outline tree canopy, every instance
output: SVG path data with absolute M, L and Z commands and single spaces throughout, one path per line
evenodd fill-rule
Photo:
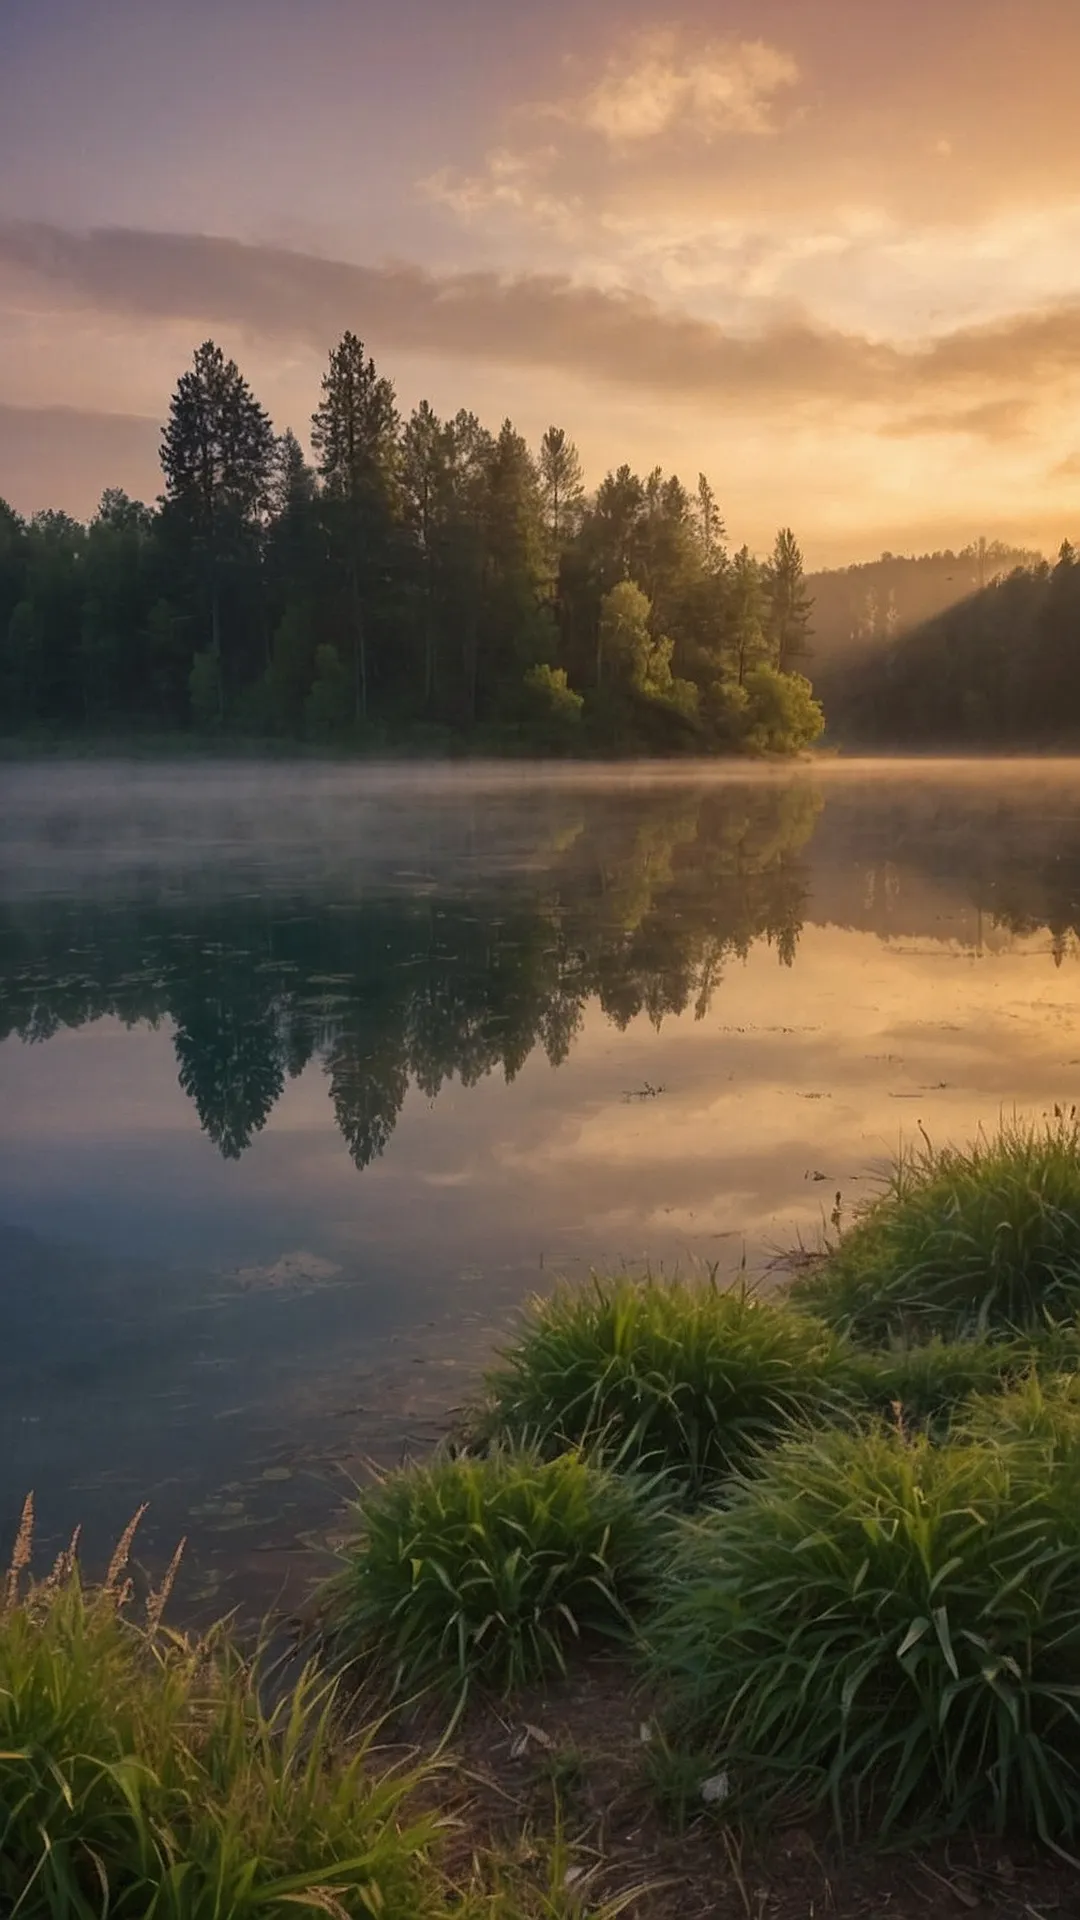
M 236 363 L 206 340 L 178 381 L 162 436 L 163 496 L 150 508 L 110 489 L 87 527 L 53 511 L 24 520 L 0 502 L 0 697 L 7 728 L 27 734 L 154 729 L 312 740 L 347 749 L 388 743 L 552 752 L 794 752 L 819 736 L 824 717 L 799 669 L 809 653 L 811 604 L 796 536 L 783 528 L 768 560 L 729 551 L 714 489 L 702 474 L 692 495 L 676 476 L 616 467 L 588 494 L 578 452 L 566 428 L 552 424 L 534 452 L 508 418 L 493 432 L 466 410 L 443 420 L 426 401 L 403 419 L 393 385 L 352 331 L 331 350 L 310 427 L 311 464 L 291 430 L 279 436 Z M 764 720 L 759 671 L 782 677 Z

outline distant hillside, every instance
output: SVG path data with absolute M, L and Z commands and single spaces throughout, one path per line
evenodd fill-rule
M 814 680 L 828 710 L 832 735 L 843 742 L 920 750 L 1076 750 L 1080 739 L 1080 554 L 1065 541 L 1053 566 L 1040 556 L 1007 569 L 987 550 L 987 577 L 926 618 L 895 622 L 892 629 L 838 646 L 818 662 Z M 953 570 L 952 588 L 963 586 L 969 558 Z
M 876 561 L 808 574 L 805 590 L 813 596 L 814 663 L 816 679 L 836 663 L 871 650 L 879 643 L 891 642 L 1020 567 L 1034 567 L 1044 558 L 1039 552 L 981 540 L 957 552 L 946 550 L 914 557 L 884 553 Z

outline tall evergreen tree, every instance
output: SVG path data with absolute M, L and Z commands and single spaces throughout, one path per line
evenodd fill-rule
M 436 693 L 438 638 L 436 600 L 440 537 L 445 521 L 451 458 L 450 433 L 426 400 L 417 407 L 406 424 L 401 439 L 401 480 L 407 522 L 414 545 L 419 571 L 423 657 L 423 704 L 430 710 Z
M 726 530 L 723 519 L 719 511 L 714 491 L 704 473 L 699 472 L 694 505 L 703 564 L 710 571 L 714 570 L 723 559 L 723 543 L 726 536 Z
M 761 567 L 745 545 L 734 557 L 729 579 L 729 614 L 728 643 L 734 671 L 733 676 L 739 688 L 744 686 L 748 672 L 762 661 L 768 650 L 766 627 L 768 607 Z
M 520 688 L 523 671 L 554 650 L 554 632 L 550 618 L 550 600 L 553 577 L 545 534 L 540 483 L 536 465 L 522 436 L 507 418 L 491 446 L 486 463 L 486 558 L 481 671 L 495 711 Z
M 562 428 L 550 425 L 542 437 L 538 464 L 542 498 L 553 554 L 557 557 L 565 541 L 574 532 L 584 501 L 584 491 L 581 461 L 574 443 Z
M 305 458 L 301 445 L 291 429 L 286 429 L 276 442 L 274 454 L 271 500 L 272 519 L 279 521 L 304 514 L 311 509 L 317 494 L 317 483 L 315 473 Z
M 605 476 L 596 493 L 592 518 L 593 528 L 602 581 L 602 590 L 606 591 L 620 580 L 632 577 L 640 543 L 641 525 L 646 503 L 646 491 L 641 479 L 624 463 L 616 471 Z
M 205 600 L 208 604 L 210 650 L 219 664 L 218 684 L 224 688 L 222 602 L 223 581 L 228 566 L 253 555 L 258 524 L 270 505 L 275 445 L 271 422 L 236 366 L 210 339 L 197 348 L 192 368 L 181 376 L 171 400 L 169 418 L 161 437 L 161 459 L 168 503 L 201 563 Z
M 330 512 L 330 522 L 346 576 L 356 718 L 367 720 L 369 709 L 369 653 L 365 602 L 373 598 L 386 557 L 396 481 L 398 416 L 393 385 L 378 373 L 359 338 L 349 330 L 333 350 L 322 383 L 322 397 L 312 419 L 312 443 Z
M 447 619 L 460 644 L 461 678 L 453 715 L 471 724 L 477 718 L 481 621 L 489 569 L 488 536 L 490 474 L 495 442 L 474 413 L 460 409 L 447 428 L 447 500 L 445 598 Z
M 768 600 L 767 630 L 773 662 L 781 672 L 791 671 L 810 651 L 812 601 L 806 590 L 802 552 L 790 527 L 778 531 L 770 559 L 765 566 L 763 580 Z

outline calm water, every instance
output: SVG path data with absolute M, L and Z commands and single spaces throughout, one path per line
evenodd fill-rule
M 961 1137 L 1015 1106 L 1036 1113 L 1080 1097 L 1080 764 L 869 765 L 740 777 L 701 767 L 648 773 L 57 766 L 0 771 L 0 1527 L 12 1530 L 25 1489 L 34 1488 L 45 1546 L 80 1519 L 101 1546 L 147 1497 L 146 1556 L 190 1534 L 189 1602 L 270 1595 L 332 1530 L 348 1471 L 421 1445 L 442 1427 L 525 1294 L 597 1264 L 761 1266 L 867 1194 L 871 1174 L 920 1123 L 934 1138 Z

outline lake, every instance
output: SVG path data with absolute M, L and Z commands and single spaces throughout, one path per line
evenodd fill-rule
M 1046 1113 L 1080 1094 L 1080 762 L 829 763 L 787 770 L 677 764 L 643 769 L 192 764 L 9 764 L 0 773 L 0 1528 L 10 1538 L 25 1491 L 34 1489 L 44 1554 L 82 1520 L 93 1556 L 148 1499 L 142 1553 L 153 1561 L 188 1534 L 186 1604 L 209 1608 L 292 1593 L 335 1528 L 349 1475 L 431 1444 L 468 1393 L 525 1296 L 596 1266 L 765 1273 L 791 1248 L 813 1248 L 873 1190 L 873 1180 L 903 1140 L 963 1138 L 1007 1112 Z

